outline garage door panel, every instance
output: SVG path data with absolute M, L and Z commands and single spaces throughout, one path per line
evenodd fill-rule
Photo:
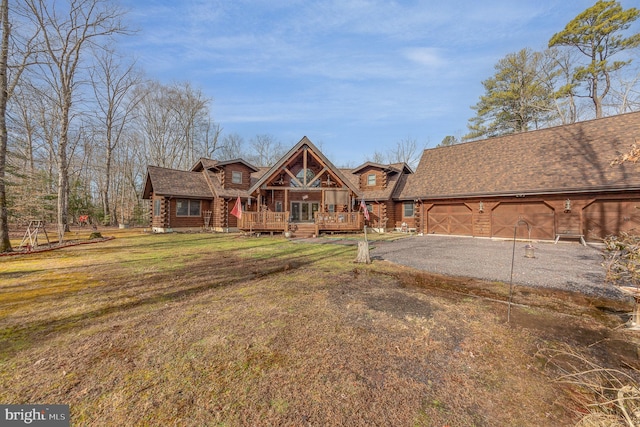
M 588 239 L 595 240 L 601 239 L 609 235 L 617 235 L 623 232 L 636 232 L 640 233 L 640 199 L 633 199 L 631 200 L 597 200 L 585 208 L 583 212 L 584 226 L 583 233 Z
M 514 229 L 518 238 L 529 238 L 529 231 L 526 225 L 529 224 L 532 239 L 551 240 L 555 238 L 555 219 L 554 210 L 547 205 L 541 202 L 536 202 L 532 203 L 502 203 L 496 206 L 492 212 L 492 237 L 514 238 Z M 516 227 L 520 220 L 525 220 L 527 224 L 521 223 Z
M 473 235 L 472 218 L 472 213 L 470 208 L 463 204 L 452 204 L 448 205 L 435 205 L 428 211 L 427 220 L 428 232 L 434 234 L 459 235 Z

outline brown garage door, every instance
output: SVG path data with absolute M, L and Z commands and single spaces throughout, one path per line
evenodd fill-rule
M 597 200 L 586 207 L 583 212 L 584 228 L 583 232 L 588 239 L 600 239 L 613 234 L 618 234 L 621 232 L 627 232 L 633 229 L 640 230 L 640 199 L 633 199 L 631 200 Z
M 465 235 L 469 236 L 473 235 L 472 216 L 472 210 L 463 204 L 449 204 L 447 205 L 434 205 L 428 212 L 428 233 L 434 234 Z
M 533 203 L 502 203 L 496 206 L 492 212 L 492 236 L 496 237 L 513 238 L 515 225 L 519 220 L 523 220 L 527 222 L 531 229 L 531 238 L 535 239 L 550 240 L 555 238 L 554 215 L 553 209 L 541 202 Z M 521 224 L 516 228 L 517 238 L 528 238 L 527 225 Z

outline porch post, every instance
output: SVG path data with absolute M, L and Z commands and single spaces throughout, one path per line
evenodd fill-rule
M 284 192 L 284 209 L 285 213 L 284 224 L 284 231 L 285 233 L 289 231 L 290 210 L 289 209 L 289 189 L 285 187 Z
M 284 193 L 285 193 L 284 202 L 284 209 L 287 213 L 289 211 L 289 207 L 288 194 L 289 191 L 288 188 L 285 188 Z M 286 218 L 286 219 L 288 223 L 289 218 Z

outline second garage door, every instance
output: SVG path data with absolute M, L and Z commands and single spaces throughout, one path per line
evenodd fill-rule
M 514 227 L 519 220 L 523 220 L 531 226 L 531 239 L 551 240 L 555 238 L 555 231 L 554 210 L 547 205 L 541 202 L 536 202 L 532 203 L 502 203 L 496 206 L 492 212 L 492 237 L 514 238 Z M 516 229 L 518 238 L 529 238 L 528 233 L 527 226 L 521 223 Z

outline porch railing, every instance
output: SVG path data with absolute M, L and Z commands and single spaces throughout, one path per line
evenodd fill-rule
M 289 212 L 277 212 L 263 211 L 261 212 L 243 212 L 241 217 L 238 221 L 238 228 L 245 230 L 272 231 L 288 231 L 288 224 Z
M 315 221 L 319 230 L 359 230 L 363 228 L 364 222 L 363 214 L 356 212 L 342 212 L 334 213 L 316 212 Z
M 278 212 L 265 211 L 261 212 L 243 212 L 241 217 L 238 221 L 238 228 L 242 230 L 265 231 L 282 231 L 284 232 L 289 230 L 289 212 Z M 330 213 L 316 212 L 314 222 L 318 231 L 326 230 L 329 231 L 353 231 L 362 230 L 364 223 L 363 214 L 358 212 L 346 212 Z

